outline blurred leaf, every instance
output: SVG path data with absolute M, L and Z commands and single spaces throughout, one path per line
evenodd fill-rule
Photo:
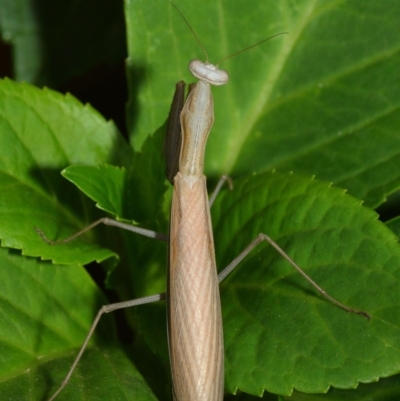
M 26 81 L 41 86 L 46 85 L 54 87 L 74 76 L 82 73 L 100 63 L 115 63 L 126 58 L 125 28 L 122 1 L 104 1 L 100 2 L 93 0 L 63 1 L 41 0 L 0 0 L 0 28 L 3 40 L 13 44 L 14 68 L 15 80 L 20 81 Z

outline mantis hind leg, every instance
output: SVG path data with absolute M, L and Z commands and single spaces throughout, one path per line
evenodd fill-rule
M 112 312 L 116 310 L 122 309 L 145 304 L 167 299 L 166 298 L 166 294 L 164 293 L 154 295 L 118 303 L 105 305 L 99 310 L 96 316 L 80 350 L 76 357 L 67 374 L 61 385 L 49 400 L 49 401 L 53 401 L 68 383 L 73 373 L 85 350 L 87 345 L 95 330 L 103 314 Z

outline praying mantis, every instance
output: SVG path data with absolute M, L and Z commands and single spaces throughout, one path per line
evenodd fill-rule
M 179 170 L 174 177 L 174 195 L 171 210 L 171 221 L 169 237 L 169 288 L 166 294 L 160 294 L 132 301 L 128 301 L 103 307 L 96 318 L 84 344 L 63 384 L 49 400 L 54 400 L 67 382 L 80 357 L 102 314 L 115 310 L 160 300 L 167 298 L 169 322 L 169 343 L 174 394 L 175 401 L 191 400 L 196 401 L 214 400 L 219 401 L 223 399 L 223 345 L 221 312 L 218 285 L 240 262 L 256 246 L 263 241 L 267 241 L 313 285 L 320 293 L 342 309 L 368 317 L 365 312 L 350 308 L 333 299 L 313 281 L 265 234 L 261 234 L 251 242 L 235 260 L 217 276 L 208 199 L 203 168 L 206 141 L 214 120 L 213 109 L 213 101 L 209 85 L 222 85 L 228 82 L 228 76 L 226 72 L 213 65 L 195 60 L 190 63 L 190 71 L 200 81 L 189 95 L 181 114 L 182 132 L 182 146 L 179 150 Z M 114 220 L 103 218 L 82 231 L 101 223 L 121 227 L 152 238 L 165 239 L 164 236 L 145 229 L 130 226 Z M 66 242 L 74 238 L 80 233 L 60 242 Z M 178 156 L 174 152 L 172 160 Z M 48 242 L 55 243 L 50 241 L 40 232 Z

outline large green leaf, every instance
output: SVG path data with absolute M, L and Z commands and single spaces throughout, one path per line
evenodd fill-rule
M 71 164 L 82 163 L 91 165 L 101 162 L 125 162 L 131 152 L 112 123 L 106 121 L 91 107 L 82 105 L 70 95 L 64 96 L 46 89 L 40 90 L 26 84 L 17 84 L 8 80 L 0 81 L 0 111 L 1 115 L 0 128 L 0 168 L 2 195 L 0 199 L 0 209 L 1 221 L 0 234 L 3 246 L 21 249 L 24 255 L 36 256 L 62 263 L 72 263 L 78 260 L 85 264 L 92 260 L 100 261 L 110 257 L 112 253 L 81 240 L 81 251 L 73 249 L 71 254 L 68 250 L 68 245 L 62 250 L 56 247 L 49 247 L 34 230 L 36 226 L 41 229 L 51 238 L 56 233 L 62 237 L 81 228 L 82 218 L 93 219 L 93 206 L 60 176 L 61 169 Z M 85 260 L 80 259 L 81 254 Z
M 308 394 L 297 392 L 295 391 L 291 397 L 278 397 L 265 392 L 264 396 L 260 398 L 264 401 L 395 401 L 399 399 L 400 386 L 399 385 L 399 375 L 388 378 L 379 380 L 378 382 L 369 384 L 360 384 L 355 390 L 340 390 L 332 388 L 327 394 Z M 240 393 L 237 397 L 227 398 L 231 401 L 260 401 L 259 397 L 253 396 L 244 393 Z
M 311 277 L 333 296 L 349 305 L 368 311 L 373 318 L 369 322 L 358 316 L 348 315 L 325 300 L 319 299 L 299 275 L 268 247 L 260 246 L 222 286 L 222 291 L 226 352 L 226 387 L 233 391 L 237 388 L 253 394 L 261 394 L 264 389 L 279 394 L 290 394 L 293 388 L 306 392 L 326 392 L 330 385 L 339 388 L 355 388 L 359 381 L 369 382 L 387 374 L 386 370 L 391 364 L 393 374 L 398 371 L 400 351 L 396 344 L 400 328 L 397 316 L 397 296 L 389 297 L 379 291 L 385 287 L 393 287 L 392 294 L 399 294 L 400 252 L 396 236 L 376 219 L 376 214 L 361 206 L 359 201 L 321 182 L 276 173 L 263 174 L 238 181 L 233 193 L 225 193 L 213 211 L 217 258 L 223 267 L 260 232 L 267 233 L 278 242 Z
M 283 31 L 290 32 L 221 64 L 230 74 L 231 79 L 227 86 L 214 89 L 216 121 L 208 146 L 205 165 L 208 175 L 218 176 L 225 172 L 237 175 L 255 171 L 259 172 L 276 168 L 280 170 L 301 172 L 336 183 L 371 206 L 379 205 L 388 194 L 399 188 L 400 179 L 399 144 L 400 62 L 399 47 L 400 3 L 396 0 L 380 2 L 374 0 L 260 1 L 231 0 L 208 2 L 198 1 L 176 2 L 210 54 L 210 61 L 215 63 L 222 58 L 262 39 Z M 129 107 L 130 129 L 135 145 L 139 148 L 145 137 L 156 129 L 167 113 L 174 85 L 178 80 L 193 81 L 187 70 L 189 60 L 204 57 L 192 34 L 176 11 L 167 3 L 142 0 L 127 0 L 126 5 L 127 15 L 131 103 Z
M 0 336 L 1 361 L 0 378 L 0 391 L 2 400 L 46 400 L 62 380 L 76 353 L 76 349 L 81 345 L 88 331 L 94 313 L 106 301 L 87 273 L 78 265 L 61 266 L 21 256 L 18 252 L 0 249 L 1 274 L 0 279 L 0 319 L 1 323 Z M 71 383 L 59 397 L 59 400 L 95 399 L 122 400 L 126 399 L 156 400 L 135 366 L 123 352 L 117 348 L 112 326 L 109 319 L 105 318 L 99 330 L 102 334 L 83 359 Z
M 331 389 L 327 395 L 315 394 L 306 394 L 295 392 L 291 398 L 285 398 L 285 400 L 306 401 L 371 401 L 369 400 L 378 401 L 395 401 L 399 399 L 400 390 L 399 381 L 400 377 L 398 375 L 384 379 L 380 379 L 377 383 L 373 383 L 368 385 L 360 384 L 357 390 L 345 390 Z M 251 401 L 251 399 L 247 400 Z

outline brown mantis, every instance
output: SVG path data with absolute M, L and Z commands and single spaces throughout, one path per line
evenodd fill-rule
M 350 308 L 331 297 L 306 274 L 296 264 L 280 247 L 265 234 L 260 234 L 217 276 L 213 238 L 209 208 L 211 202 L 207 197 L 206 178 L 203 174 L 204 155 L 207 138 L 214 121 L 213 102 L 210 85 L 222 85 L 228 83 L 228 74 L 214 65 L 195 60 L 190 62 L 189 69 L 199 81 L 188 97 L 180 115 L 182 129 L 181 146 L 175 146 L 169 158 L 168 164 L 174 181 L 174 191 L 171 209 L 170 231 L 168 236 L 169 252 L 168 289 L 166 293 L 105 306 L 99 311 L 81 348 L 65 379 L 50 401 L 54 400 L 67 383 L 82 355 L 87 344 L 103 314 L 120 309 L 166 299 L 168 308 L 169 350 L 170 354 L 174 397 L 175 401 L 219 401 L 223 400 L 224 367 L 223 333 L 219 289 L 219 284 L 261 241 L 267 241 L 308 281 L 325 297 L 333 303 L 346 311 L 369 317 L 365 312 Z M 126 229 L 150 237 L 165 240 L 167 236 L 104 217 L 73 236 L 61 241 L 51 242 L 38 230 L 46 241 L 53 244 L 67 242 L 88 230 L 101 223 Z M 176 173 L 174 165 L 179 167 Z

